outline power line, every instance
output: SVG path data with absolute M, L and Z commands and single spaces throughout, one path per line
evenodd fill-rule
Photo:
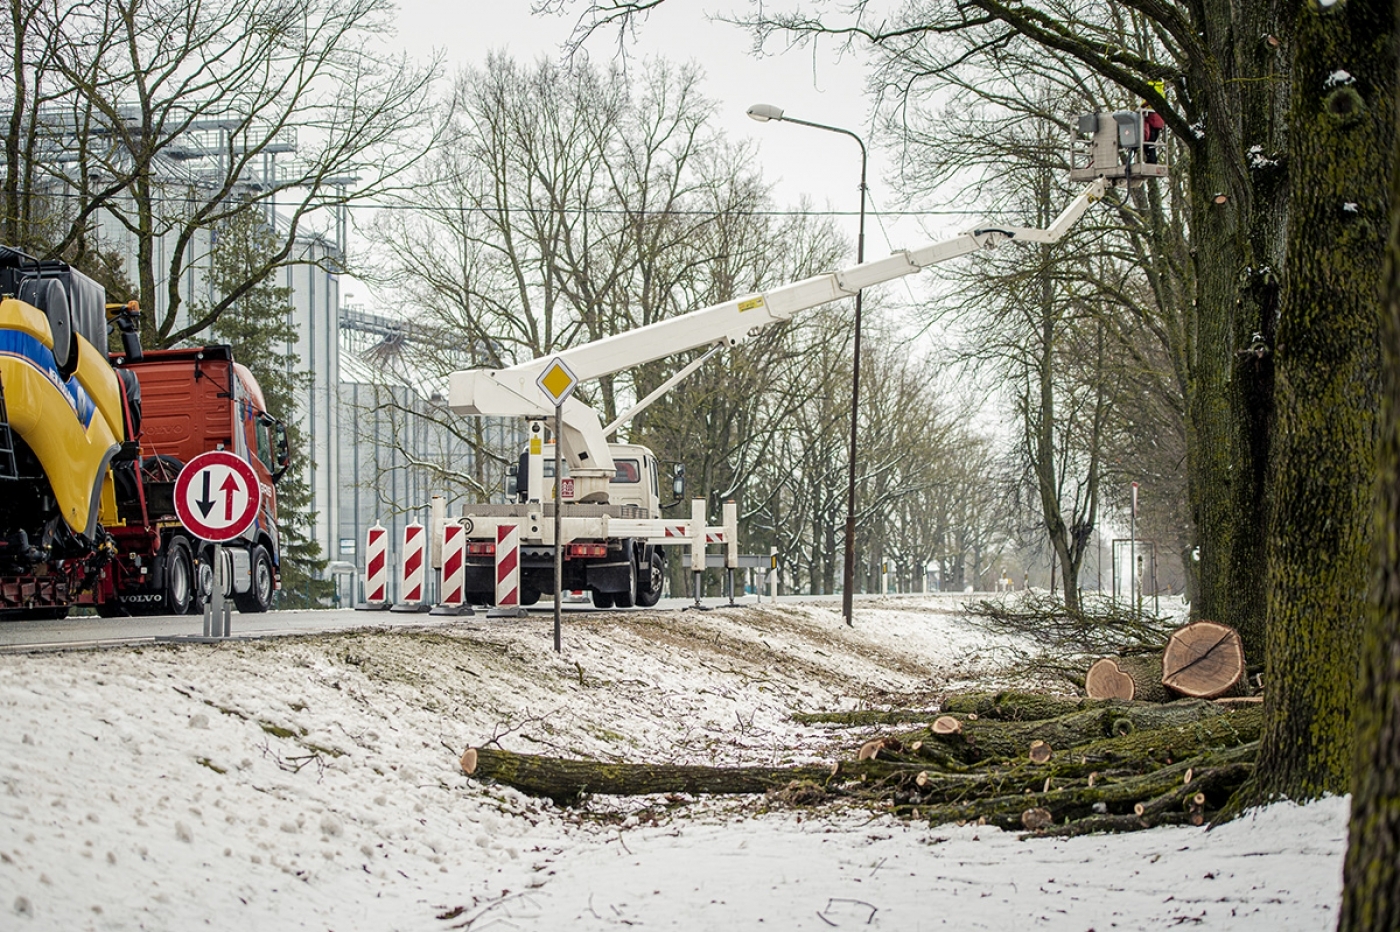
M 697 217 L 717 216 L 719 212 L 712 210 L 689 209 L 640 210 L 618 207 L 563 207 L 508 206 L 499 209 L 471 206 L 426 208 L 408 204 L 381 204 L 338 201 L 319 205 L 316 209 L 342 209 L 356 211 L 375 211 L 474 214 L 516 213 L 527 215 L 546 215 L 558 213 L 574 216 Z M 1020 212 L 1006 209 L 981 211 L 921 209 L 917 210 L 875 210 L 872 216 L 890 219 L 907 218 L 1019 216 Z M 859 216 L 857 211 L 843 210 L 788 209 L 743 210 L 734 212 L 742 216 L 781 218 L 795 217 L 818 218 L 824 217 L 843 218 Z M 209 199 L 177 196 L 160 196 L 152 199 L 158 203 L 181 205 L 203 205 L 209 203 Z M 44 196 L 80 201 L 81 195 L 75 192 L 51 192 Z M 248 206 L 276 205 L 276 199 L 250 201 Z M 108 201 L 121 196 L 125 192 L 120 192 Z

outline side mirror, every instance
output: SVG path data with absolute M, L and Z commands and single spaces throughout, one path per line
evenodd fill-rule
M 509 464 L 506 469 L 506 474 L 505 489 L 507 498 L 512 499 L 518 497 L 518 467 L 514 464 Z
M 674 468 L 674 473 L 672 487 L 674 496 L 679 499 L 684 496 L 685 488 L 685 470 L 683 464 L 677 464 Z
M 274 421 L 273 428 L 275 439 L 275 450 L 277 469 L 272 474 L 272 479 L 274 483 L 282 477 L 289 468 L 291 459 L 290 450 L 285 427 L 282 423 Z
M 136 301 L 131 301 L 125 304 L 106 304 L 109 329 L 114 325 L 120 333 L 125 358 L 130 361 L 141 361 L 143 354 L 139 330 L 140 310 Z

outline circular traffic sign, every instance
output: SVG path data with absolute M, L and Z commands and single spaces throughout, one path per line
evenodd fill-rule
M 183 525 L 194 535 L 206 541 L 221 543 L 237 538 L 251 526 L 257 515 L 260 502 L 260 485 L 251 467 L 240 457 L 224 451 L 211 451 L 196 456 L 185 465 L 176 480 L 174 491 L 174 502 L 177 515 Z

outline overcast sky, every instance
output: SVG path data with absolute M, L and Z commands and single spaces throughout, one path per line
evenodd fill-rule
M 651 13 L 628 44 L 628 55 L 697 62 L 705 72 L 704 92 L 718 103 L 715 125 L 734 140 L 751 138 L 759 145 L 759 161 L 780 205 L 790 206 L 806 195 L 816 207 L 851 212 L 849 236 L 854 243 L 859 202 L 860 149 L 848 138 L 790 124 L 754 122 L 745 113 L 754 102 L 777 105 L 794 117 L 850 129 L 869 139 L 869 104 L 864 95 L 863 64 L 851 55 L 839 56 L 833 47 L 788 49 L 775 42 L 761 54 L 754 52 L 751 36 L 739 27 L 709 20 L 706 15 L 745 8 L 744 0 L 668 0 Z M 521 61 L 557 55 L 572 31 L 576 14 L 563 17 L 530 15 L 528 0 L 468 0 L 449 5 L 437 0 L 402 0 L 398 42 L 411 53 L 426 55 L 435 47 L 447 51 L 448 69 L 483 63 L 488 52 L 502 49 Z M 883 183 L 883 161 L 872 145 L 869 184 L 871 206 L 896 209 L 896 195 Z M 606 64 L 617 52 L 616 32 L 597 35 L 586 48 L 593 61 Z M 890 251 L 878 222 L 867 222 L 867 254 L 879 256 Z M 892 230 L 896 246 L 916 246 L 924 238 L 917 230 Z

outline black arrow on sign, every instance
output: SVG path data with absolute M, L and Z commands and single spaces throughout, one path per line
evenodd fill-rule
M 206 469 L 202 474 L 203 484 L 202 493 L 203 497 L 196 501 L 203 518 L 207 519 L 215 503 L 211 496 L 211 472 Z

